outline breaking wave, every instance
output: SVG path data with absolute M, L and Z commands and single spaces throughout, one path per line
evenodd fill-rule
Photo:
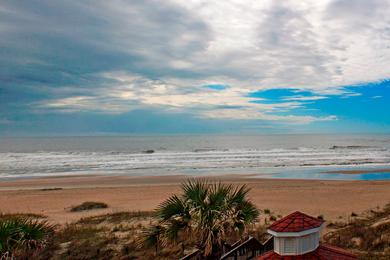
M 146 153 L 142 151 L 135 152 L 113 151 L 98 151 L 94 152 L 76 151 L 4 152 L 0 154 L 0 177 L 10 177 L 42 175 L 61 175 L 83 173 L 107 173 L 130 174 L 135 171 L 154 172 L 164 171 L 181 173 L 188 170 L 199 171 L 218 169 L 229 171 L 229 169 L 252 169 L 268 167 L 334 166 L 390 165 L 390 151 L 385 148 L 370 146 L 331 146 L 321 148 L 305 147 L 269 149 L 225 149 L 203 148 L 192 149 L 188 151 L 171 151 L 160 148 Z

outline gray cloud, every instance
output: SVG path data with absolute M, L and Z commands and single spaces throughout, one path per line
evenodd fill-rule
M 31 113 L 64 112 L 71 113 L 97 111 L 121 113 L 135 110 L 152 109 L 175 113 L 179 110 L 197 117 L 235 118 L 239 119 L 246 118 L 263 120 L 309 122 L 335 119 L 333 115 L 318 117 L 314 115 L 294 115 L 293 109 L 305 107 L 307 97 L 297 97 L 293 100 L 282 100 L 277 104 L 251 103 L 248 93 L 261 89 L 284 88 L 300 89 L 315 93 L 316 100 L 324 99 L 328 95 L 350 95 L 342 86 L 390 78 L 390 38 L 390 1 L 368 0 L 306 1 L 188 1 L 93 0 L 79 1 L 15 1 L 7 0 L 0 2 L 0 118 L 8 118 L 13 113 L 23 111 Z M 204 90 L 206 84 L 229 84 L 229 89 L 221 91 Z M 274 115 L 279 110 L 287 113 L 285 117 Z
M 4 28 L 1 34 L 0 45 L 2 49 L 1 61 L 9 70 L 2 73 L 19 80 L 24 78 L 28 81 L 34 81 L 33 76 L 39 77 L 40 83 L 54 82 L 57 84 L 72 83 L 66 76 L 78 78 L 88 73 L 95 73 L 108 70 L 123 69 L 153 77 L 167 75 L 176 69 L 168 65 L 170 61 L 179 57 L 184 57 L 189 53 L 193 53 L 204 48 L 205 38 L 209 37 L 206 25 L 188 12 L 178 6 L 167 3 L 163 5 L 153 1 L 65 1 L 26 1 L 22 2 L 6 1 L 2 5 L 0 22 Z M 38 71 L 46 71 L 38 76 Z

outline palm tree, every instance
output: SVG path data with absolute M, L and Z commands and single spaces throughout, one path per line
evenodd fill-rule
M 164 227 L 163 227 L 159 225 L 154 225 L 156 226 L 153 226 L 149 229 L 144 231 L 144 239 L 139 242 L 142 242 L 138 245 L 141 246 L 144 244 L 149 247 L 155 247 L 155 252 L 157 256 L 158 253 L 160 241 L 160 238 L 162 235 L 164 231 Z
M 40 221 L 22 217 L 12 217 L 10 218 L 0 218 L 0 259 L 13 258 L 14 254 L 18 251 L 22 251 L 35 250 L 41 248 L 47 240 L 49 236 L 53 232 L 54 228 L 53 226 L 44 221 Z
M 181 185 L 183 192 L 180 196 L 174 195 L 159 205 L 157 209 L 157 215 L 159 218 L 163 238 L 167 241 L 174 241 L 176 242 L 184 237 L 191 237 L 196 239 L 199 247 L 204 253 L 205 257 L 214 257 L 220 255 L 223 242 L 230 235 L 234 233 L 242 234 L 245 230 L 247 225 L 254 222 L 259 215 L 258 209 L 247 199 L 247 194 L 251 190 L 244 185 L 237 187 L 229 184 L 215 183 L 209 183 L 204 180 L 190 180 Z

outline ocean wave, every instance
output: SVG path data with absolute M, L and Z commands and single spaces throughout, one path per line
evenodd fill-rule
M 338 145 L 336 149 L 307 147 L 262 149 L 213 149 L 205 148 L 188 151 L 153 150 L 153 154 L 142 151 L 136 152 L 118 152 L 114 151 L 98 152 L 87 152 L 73 151 L 57 152 L 11 153 L 0 153 L 0 177 L 9 176 L 24 176 L 38 174 L 65 174 L 77 172 L 90 173 L 102 172 L 129 173 L 133 171 L 147 171 L 151 170 L 162 171 L 175 171 L 215 169 L 225 169 L 275 167 L 335 166 L 340 165 L 345 166 L 368 165 L 390 165 L 390 152 L 386 149 L 380 147 L 366 146 L 345 146 L 341 149 Z

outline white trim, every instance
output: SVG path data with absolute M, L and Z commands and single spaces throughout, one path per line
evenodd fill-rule
M 280 255 L 287 255 L 291 256 L 296 255 L 302 255 L 314 251 L 318 248 L 319 244 L 319 232 L 313 232 L 309 234 L 302 236 L 274 237 L 274 251 Z
M 319 244 L 313 249 L 312 249 L 298 253 L 299 254 L 295 253 L 286 253 L 280 254 L 278 255 L 287 256 L 302 255 L 306 254 L 307 253 L 315 251 L 319 246 Z
M 267 232 L 273 236 L 276 237 L 299 237 L 307 235 L 313 233 L 318 232 L 322 229 L 323 225 L 322 223 L 321 226 L 317 228 L 310 229 L 299 232 L 276 232 L 272 230 L 268 229 Z

